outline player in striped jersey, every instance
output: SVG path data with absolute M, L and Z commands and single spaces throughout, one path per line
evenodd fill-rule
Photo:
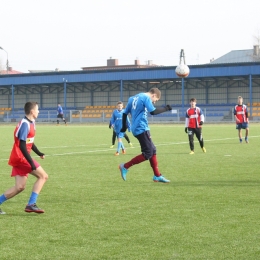
M 34 183 L 31 195 L 29 199 L 28 203 L 25 208 L 25 212 L 44 213 L 44 210 L 37 207 L 36 202 L 39 194 L 43 186 L 48 178 L 47 174 L 37 161 L 33 160 L 30 154 L 32 149 L 41 159 L 44 159 L 44 154 L 38 150 L 34 142 L 36 129 L 35 126 L 35 120 L 38 116 L 39 112 L 38 108 L 38 104 L 35 102 L 27 102 L 24 107 L 25 116 L 18 124 L 15 129 L 14 134 L 14 144 L 10 156 L 8 164 L 12 166 L 12 170 L 11 177 L 15 177 L 15 185 L 3 193 L 0 197 L 0 205 L 9 199 L 15 196 L 24 190 L 25 188 L 29 173 L 37 178 L 36 182 Z M 0 214 L 4 214 L 4 212 L 0 210 Z
M 234 114 L 236 121 L 236 128 L 238 131 L 238 135 L 240 143 L 242 143 L 242 129 L 245 129 L 245 142 L 248 143 L 249 126 L 248 111 L 247 106 L 243 104 L 243 98 L 240 96 L 238 96 L 238 103 L 234 108 Z
M 206 153 L 206 150 L 204 146 L 204 141 L 202 135 L 202 126 L 204 122 L 204 116 L 202 110 L 198 107 L 196 107 L 196 99 L 191 97 L 190 102 L 190 107 L 186 112 L 185 132 L 188 133 L 189 143 L 191 152 L 190 153 L 190 154 L 194 154 L 194 134 L 195 134 L 199 142 L 203 152 Z

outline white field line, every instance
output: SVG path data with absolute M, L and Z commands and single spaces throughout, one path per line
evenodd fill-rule
M 109 148 L 107 149 L 89 150 L 88 151 L 76 152 L 71 152 L 55 154 L 45 155 L 47 157 L 54 156 L 58 156 L 71 155 L 78 154 L 91 153 L 102 152 L 113 151 L 113 149 Z M 184 142 L 173 142 L 157 143 L 155 144 L 156 148 L 158 146 L 179 145 L 183 144 L 187 144 L 190 142 L 186 141 Z M 207 142 L 210 142 L 221 141 L 238 139 L 238 137 L 233 137 L 235 138 L 227 138 L 213 139 L 209 139 L 203 141 Z M 50 149 L 53 148 L 66 148 L 70 146 L 59 146 L 57 147 L 42 147 L 43 149 L 46 148 Z M 130 147 L 126 149 L 132 149 L 141 147 L 139 145 L 138 143 L 138 145 L 134 145 L 134 147 Z M 72 146 L 75 147 L 85 147 L 88 145 L 78 145 L 76 146 Z M 250 136 L 250 140 L 252 138 L 259 138 L 260 136 Z M 0 159 L 0 161 L 6 161 L 9 159 Z M 40 158 L 37 156 L 31 156 L 34 158 Z M 102 145 L 108 145 L 106 144 L 99 144 Z M 197 142 L 199 141 L 194 141 Z M 116 145 L 115 146 L 116 148 Z

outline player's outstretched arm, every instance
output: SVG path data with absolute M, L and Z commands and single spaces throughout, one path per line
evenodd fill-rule
M 167 111 L 171 111 L 172 109 L 173 108 L 169 105 L 164 106 L 166 107 L 160 107 L 155 109 L 155 110 L 149 113 L 152 115 L 156 115 Z

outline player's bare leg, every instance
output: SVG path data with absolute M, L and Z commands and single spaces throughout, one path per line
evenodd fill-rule
M 245 142 L 248 143 L 249 143 L 248 137 L 249 133 L 249 128 L 246 128 L 245 137 Z
M 31 196 L 28 203 L 25 208 L 25 212 L 32 213 L 30 212 L 39 213 L 44 213 L 44 210 L 39 208 L 38 207 L 36 204 L 37 199 L 40 192 L 42 188 L 46 181 L 47 181 L 48 177 L 47 173 L 45 172 L 41 166 L 40 166 L 35 170 L 30 173 L 37 178 L 36 182 L 34 183 Z
M 11 187 L 11 188 L 4 192 L 4 196 L 8 199 L 9 199 L 15 196 L 24 190 L 26 186 L 27 177 L 25 176 L 21 176 L 17 175 L 16 177 L 15 175 L 15 186 Z
M 242 130 L 240 129 L 238 129 L 238 135 L 240 143 L 242 143 Z
M 31 174 L 37 178 L 36 182 L 34 183 L 32 191 L 38 194 L 39 194 L 43 186 L 47 180 L 48 179 L 48 175 L 40 165 L 35 171 L 31 172 Z

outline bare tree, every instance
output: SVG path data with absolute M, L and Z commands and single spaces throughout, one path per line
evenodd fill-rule
M 4 64 L 3 60 L 2 60 L 0 56 L 0 74 L 4 74 L 5 67 Z
M 253 36 L 254 40 L 254 46 L 252 58 L 256 61 L 260 61 L 260 48 L 259 50 L 260 42 L 260 30 L 259 27 L 256 31 L 256 35 Z

